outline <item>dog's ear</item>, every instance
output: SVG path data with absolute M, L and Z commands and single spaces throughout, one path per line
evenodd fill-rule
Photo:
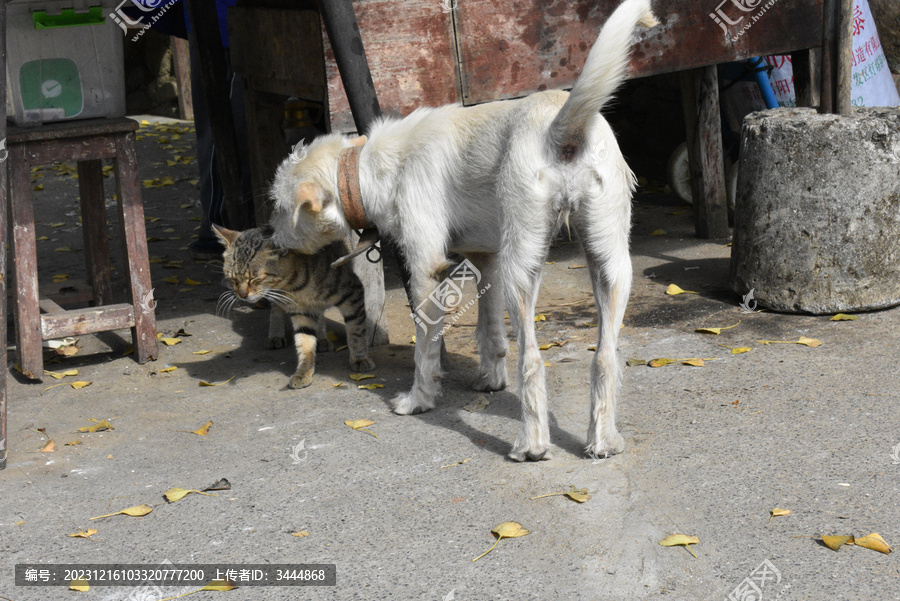
M 305 209 L 317 215 L 322 210 L 323 198 L 323 191 L 318 185 L 309 182 L 305 182 L 298 185 L 296 197 L 296 205 L 297 209 Z
M 361 135 L 356 138 L 350 142 L 352 146 L 362 146 L 366 143 L 367 139 L 367 136 L 363 135 Z
M 240 233 L 215 224 L 211 224 L 213 231 L 226 247 L 232 245 L 239 235 Z

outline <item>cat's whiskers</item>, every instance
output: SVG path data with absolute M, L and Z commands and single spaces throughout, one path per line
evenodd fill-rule
M 262 295 L 263 297 L 278 305 L 283 310 L 288 313 L 298 308 L 296 301 L 288 294 L 282 290 L 274 289 L 262 289 Z
M 232 290 L 227 290 L 221 294 L 218 299 L 216 309 L 216 315 L 224 317 L 228 315 L 237 299 L 237 297 Z

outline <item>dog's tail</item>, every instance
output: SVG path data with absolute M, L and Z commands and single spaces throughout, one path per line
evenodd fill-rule
M 576 155 L 584 139 L 584 132 L 590 120 L 602 109 L 625 79 L 635 26 L 654 27 L 658 22 L 650 9 L 650 0 L 626 0 L 613 13 L 605 23 L 587 58 L 586 63 L 567 100 L 550 126 L 550 142 L 562 160 L 569 161 Z

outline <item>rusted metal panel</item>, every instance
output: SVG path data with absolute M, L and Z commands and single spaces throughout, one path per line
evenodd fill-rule
M 459 101 L 451 12 L 447 9 L 451 4 L 451 0 L 411 0 L 402 2 L 362 0 L 353 3 L 381 109 L 384 114 L 397 116 L 406 115 L 416 108 L 424 106 L 436 106 Z M 325 45 L 327 85 L 332 127 L 334 131 L 354 131 L 355 127 L 334 57 L 323 28 L 322 33 Z
M 461 82 L 465 104 L 473 104 L 503 98 L 521 97 L 540 90 L 571 87 L 583 67 L 585 59 L 603 24 L 619 2 L 615 0 L 460 0 L 456 13 L 456 33 L 459 45 Z M 765 54 L 780 54 L 821 45 L 822 0 L 779 0 L 767 9 L 763 0 L 714 0 L 707 2 L 692 0 L 656 0 L 652 7 L 662 25 L 640 32 L 632 57 L 632 77 L 678 71 Z

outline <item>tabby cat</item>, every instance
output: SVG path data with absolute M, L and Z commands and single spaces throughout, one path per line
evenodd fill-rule
M 331 263 L 347 253 L 347 247 L 338 241 L 311 255 L 277 247 L 271 240 L 273 229 L 268 226 L 238 232 L 214 225 L 214 230 L 225 245 L 223 270 L 227 281 L 233 290 L 233 297 L 225 302 L 235 302 L 238 298 L 252 303 L 266 297 L 271 303 L 267 349 L 285 347 L 285 314 L 291 317 L 299 366 L 289 382 L 290 389 L 303 388 L 311 384 L 315 366 L 315 355 L 318 336 L 320 349 L 326 346 L 324 312 L 331 307 L 337 307 L 344 318 L 347 334 L 351 371 L 358 372 L 371 370 L 375 366 L 368 356 L 366 340 L 366 317 L 363 285 L 348 263 L 332 270 Z

